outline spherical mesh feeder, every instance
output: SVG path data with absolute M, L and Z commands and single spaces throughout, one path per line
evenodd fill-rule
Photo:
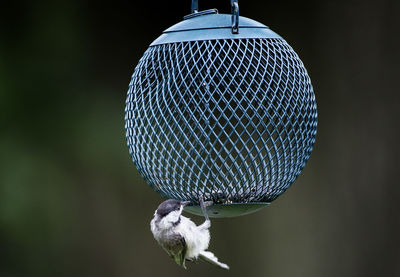
M 191 201 L 196 204 L 200 197 L 215 204 L 208 208 L 209 217 L 229 217 L 249 213 L 264 207 L 279 196 L 293 183 L 304 167 L 311 153 L 315 139 L 317 123 L 316 101 L 310 79 L 302 62 L 289 44 L 266 26 L 253 20 L 239 16 L 235 9 L 232 15 L 218 14 L 216 9 L 193 13 L 177 24 L 164 31 L 162 35 L 151 44 L 135 68 L 128 90 L 125 111 L 125 123 L 127 142 L 132 159 L 138 170 L 150 186 L 164 197 Z M 187 206 L 186 211 L 201 215 L 200 206 Z

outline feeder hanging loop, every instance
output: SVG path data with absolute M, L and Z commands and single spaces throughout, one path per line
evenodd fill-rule
M 192 0 L 191 11 L 191 13 L 197 13 L 198 11 L 198 0 Z
M 230 0 L 231 4 L 232 24 L 232 34 L 238 34 L 239 32 L 239 7 L 238 0 Z M 191 9 L 191 14 L 194 14 L 199 12 L 198 1 L 199 0 L 192 0 Z M 191 18 L 190 16 L 186 16 L 186 18 Z
M 239 9 L 238 0 L 231 0 L 231 4 L 232 22 L 232 34 L 238 34 L 239 32 Z

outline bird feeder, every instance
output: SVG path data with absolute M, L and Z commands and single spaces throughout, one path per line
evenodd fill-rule
M 288 189 L 302 171 L 312 151 L 317 129 L 317 113 L 315 97 L 309 76 L 300 58 L 283 38 L 261 23 L 239 15 L 238 1 L 231 1 L 232 14 L 220 14 L 215 9 L 198 11 L 197 1 L 192 1 L 192 14 L 185 16 L 184 20 L 165 30 L 148 48 L 134 70 L 127 95 L 125 113 L 125 125 L 128 148 L 133 161 L 141 175 L 152 188 L 166 198 L 192 201 L 193 205 L 185 208 L 189 213 L 202 214 L 198 205 L 200 197 L 214 203 L 207 209 L 210 217 L 230 217 L 249 213 L 263 208 Z

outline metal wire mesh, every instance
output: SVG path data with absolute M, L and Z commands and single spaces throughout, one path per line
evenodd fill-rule
M 300 173 L 308 159 L 315 141 L 317 118 L 315 97 L 307 72 L 298 56 L 283 39 L 234 39 L 181 42 L 152 46 L 145 52 L 133 74 L 126 99 L 125 122 L 127 142 L 131 156 L 139 172 L 151 186 L 165 197 L 196 201 L 200 195 L 217 203 L 271 202 L 286 190 Z

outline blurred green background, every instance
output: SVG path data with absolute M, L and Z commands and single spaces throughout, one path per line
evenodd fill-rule
M 0 277 L 31 276 L 203 276 L 400 276 L 399 164 L 400 118 L 399 75 L 400 55 L 399 22 L 400 2 L 396 0 L 354 1 L 255 1 L 239 1 L 241 14 L 266 24 L 286 39 L 302 58 L 312 79 L 318 103 L 319 122 L 316 146 L 303 173 L 287 192 L 262 211 L 243 217 L 213 220 L 211 250 L 232 268 L 228 273 L 204 263 L 190 264 L 187 271 L 178 267 L 155 242 L 148 226 L 155 209 L 162 199 L 143 182 L 130 159 L 125 142 L 123 113 L 126 93 L 131 75 L 139 59 L 148 46 L 164 29 L 181 20 L 190 10 L 190 1 L 69 1 L 7 1 L 0 10 Z M 200 9 L 216 8 L 225 13 L 229 13 L 229 0 L 200 1 Z M 198 223 L 203 218 L 192 216 Z

